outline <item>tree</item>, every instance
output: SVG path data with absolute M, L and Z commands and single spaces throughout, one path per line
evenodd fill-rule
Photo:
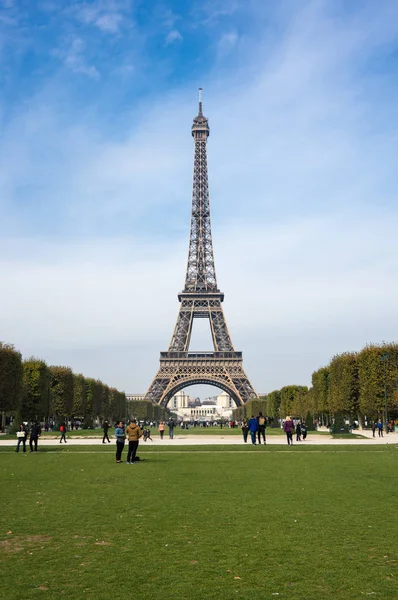
M 312 392 L 314 404 L 314 408 L 315 412 L 319 415 L 322 413 L 329 413 L 329 367 L 323 367 L 315 371 L 312 375 Z
M 304 413 L 304 408 L 303 403 L 305 395 L 309 390 L 306 386 L 291 385 L 283 387 L 280 391 L 280 407 L 279 412 L 282 419 L 286 416 L 292 415 L 301 417 Z
M 344 415 L 348 415 L 352 417 L 358 415 L 359 405 L 359 391 L 358 372 L 357 357 L 356 353 L 347 352 L 342 354 L 334 356 L 329 366 L 329 396 L 328 394 L 329 410 L 333 413 L 341 412 Z
M 87 425 L 92 427 L 93 419 L 96 418 L 100 418 L 102 415 L 102 389 L 103 385 L 101 381 L 91 378 L 87 378 L 86 381 L 87 405 L 86 417 Z
M 77 418 L 85 420 L 87 407 L 87 401 L 86 380 L 82 374 L 73 374 L 73 396 L 72 415 Z
M 109 419 L 110 417 L 110 392 L 109 388 L 106 384 L 102 384 L 101 396 L 101 400 L 100 415 L 102 416 L 102 420 L 105 419 Z
M 50 406 L 51 414 L 58 419 L 65 419 L 71 414 L 73 405 L 74 393 L 74 387 L 72 370 L 70 368 L 61 366 L 49 366 L 50 378 Z
M 2 432 L 5 428 L 6 418 L 6 412 L 14 412 L 18 410 L 20 404 L 23 380 L 23 375 L 22 358 L 20 352 L 15 349 L 13 345 L 0 342 L 0 410 L 2 414 Z
M 48 415 L 49 411 L 50 397 L 50 373 L 47 365 L 43 360 L 37 359 L 33 357 L 23 362 L 23 391 L 21 401 L 20 413 L 24 420 L 39 420 Z
M 280 401 L 281 403 L 280 394 L 280 390 L 275 390 L 268 394 L 267 399 L 267 409 L 266 413 L 268 417 L 274 418 L 279 417 L 280 411 Z
M 386 396 L 387 398 L 387 408 L 396 407 L 397 405 L 396 391 L 398 387 L 398 344 L 390 343 L 391 344 L 373 345 L 369 345 L 359 352 L 357 359 L 358 369 L 359 393 L 359 406 L 362 413 L 374 418 L 384 415 L 385 410 Z

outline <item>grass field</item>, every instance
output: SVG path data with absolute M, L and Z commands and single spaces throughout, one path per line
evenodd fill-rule
M 397 598 L 397 570 L 396 511 L 398 491 L 396 473 L 397 447 L 269 447 L 207 447 L 139 448 L 144 462 L 133 465 L 114 464 L 113 445 L 42 449 L 38 454 L 16 455 L 12 448 L 2 448 L 0 454 L 1 489 L 0 538 L 0 598 L 10 599 L 60 598 L 100 600 L 119 595 L 147 599 L 229 600 L 233 598 L 252 600 L 275 598 L 318 600 L 338 597 L 348 600 L 370 596 L 381 599 Z

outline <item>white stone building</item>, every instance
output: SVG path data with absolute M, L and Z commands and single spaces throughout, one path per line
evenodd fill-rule
M 189 396 L 182 390 L 174 395 L 168 403 L 168 407 L 171 412 L 175 413 L 178 417 L 184 421 L 217 421 L 222 418 L 229 419 L 232 414 L 232 409 L 236 407 L 235 403 L 226 392 L 221 392 L 216 398 L 215 402 L 204 402 L 200 404 L 194 404 L 194 399 Z

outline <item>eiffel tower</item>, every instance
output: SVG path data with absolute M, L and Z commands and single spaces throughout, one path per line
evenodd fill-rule
M 177 296 L 181 305 L 168 351 L 160 353 L 160 367 L 144 398 L 165 406 L 169 400 L 177 391 L 194 384 L 209 384 L 225 390 L 239 407 L 257 395 L 242 367 L 242 352 L 235 351 L 226 323 L 222 307 L 224 296 L 217 286 L 212 242 L 207 162 L 207 141 L 210 131 L 208 121 L 202 111 L 202 90 L 199 88 L 199 111 L 193 121 L 192 132 L 194 139 L 194 162 L 191 225 L 187 270 L 184 290 Z M 209 320 L 214 350 L 210 352 L 189 352 L 189 348 L 194 318 L 205 318 Z

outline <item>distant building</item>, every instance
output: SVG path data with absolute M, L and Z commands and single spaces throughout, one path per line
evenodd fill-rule
M 145 394 L 126 394 L 126 397 L 127 401 L 135 401 L 144 400 L 145 398 Z
M 190 397 L 182 391 L 175 394 L 168 403 L 168 407 L 172 412 L 176 414 L 179 419 L 186 421 L 217 421 L 221 419 L 229 419 L 232 414 L 232 409 L 236 406 L 234 401 L 226 392 L 222 392 L 217 396 L 199 403 L 198 399 L 194 399 Z

